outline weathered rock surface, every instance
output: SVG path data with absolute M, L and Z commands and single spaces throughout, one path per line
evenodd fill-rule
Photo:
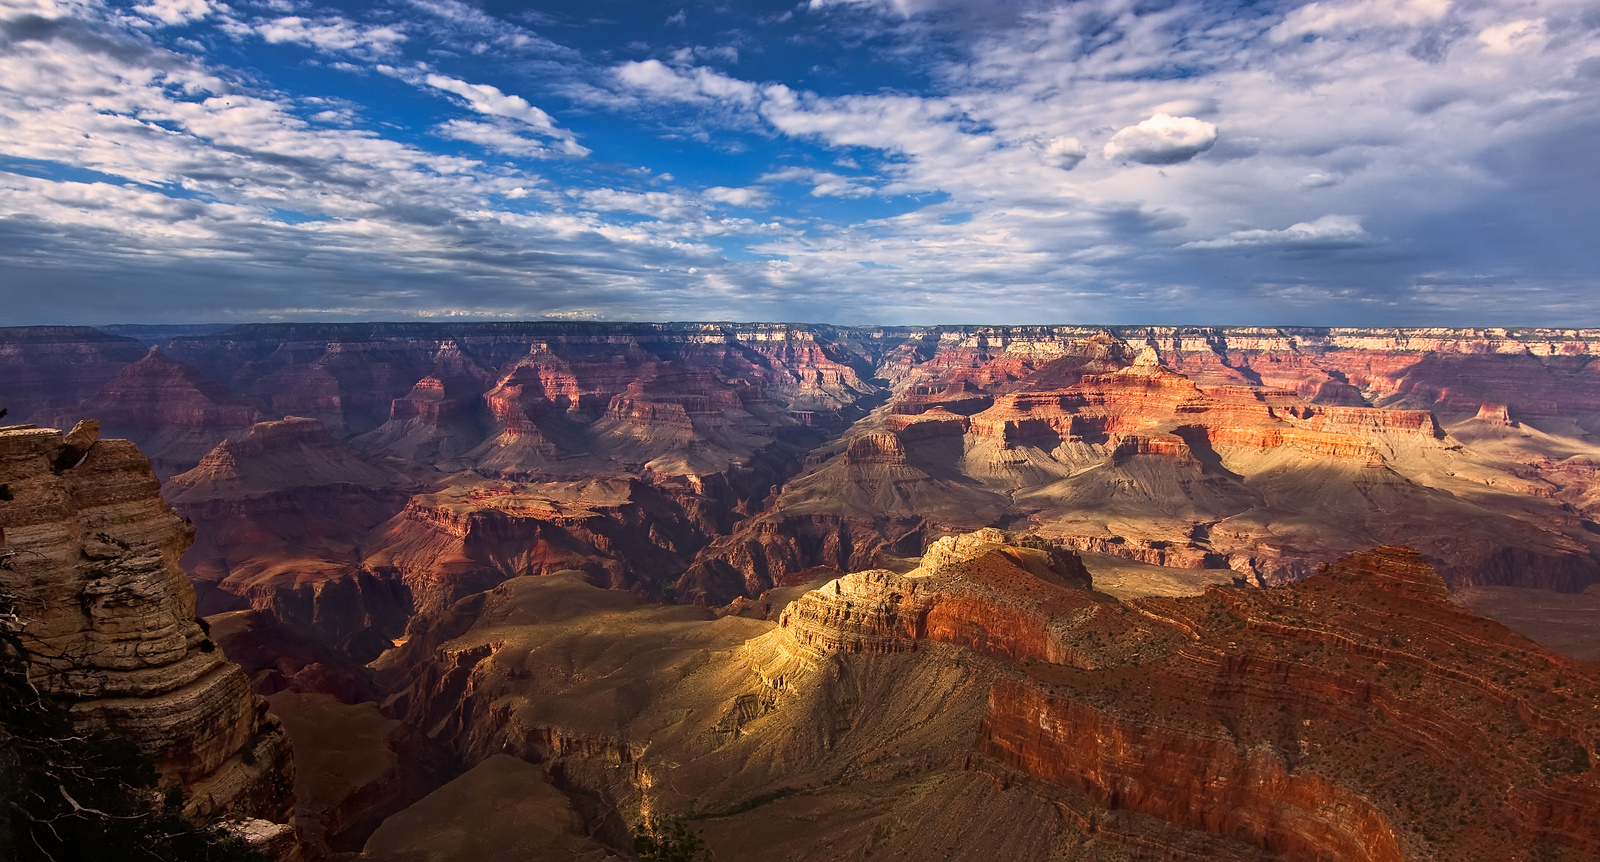
M 85 728 L 108 728 L 132 739 L 154 757 L 165 784 L 183 788 L 188 812 L 198 817 L 249 816 L 286 822 L 294 767 L 288 741 L 279 724 L 265 715 L 265 703 L 252 693 L 249 678 L 217 649 L 195 617 L 194 592 L 177 562 L 192 540 L 193 528 L 162 502 L 150 464 L 128 440 L 97 440 L 77 454 L 56 429 L 0 428 L 0 482 L 9 486 L 13 499 L 0 503 L 0 583 L 18 599 L 36 686 L 68 704 L 74 720 Z M 76 433 L 77 445 L 90 436 Z
M 130 344 L 79 329 L 0 329 L 5 354 L 41 360 L 17 381 L 17 410 L 35 403 L 42 368 L 89 411 L 153 451 L 163 475 L 188 467 L 225 435 L 237 441 L 255 415 L 315 417 L 339 440 L 405 471 L 437 492 L 469 472 L 528 485 L 630 477 L 659 490 L 681 510 L 668 520 L 699 525 L 671 542 L 688 563 L 622 559 L 613 582 L 653 591 L 685 569 L 676 593 L 712 605 L 764 591 L 818 565 L 857 569 L 921 552 L 908 544 L 918 522 L 939 531 L 1020 525 L 1067 545 L 1153 564 L 1231 570 L 1259 584 L 1303 578 L 1344 552 L 1404 540 L 1436 559 L 1451 586 L 1508 585 L 1577 591 L 1600 575 L 1600 499 L 1600 333 L 1592 330 L 990 327 L 856 328 L 767 324 L 268 324 L 178 337 L 106 379 Z M 342 528 L 325 506 L 304 516 L 313 535 Z M 386 489 L 365 508 L 398 512 Z M 358 557 L 359 540 L 346 538 L 340 558 Z M 75 420 L 52 404 L 41 418 Z M 257 558 L 303 554 L 282 546 Z M 227 515 L 243 535 L 250 517 Z
M 451 746 L 468 766 L 503 751 L 541 766 L 574 801 L 590 835 L 618 845 L 638 812 L 689 812 L 722 858 L 926 858 L 934 841 L 942 858 L 973 859 L 1415 859 L 1593 858 L 1600 835 L 1589 814 L 1600 801 L 1594 710 L 1600 709 L 1600 678 L 1589 664 L 1559 656 L 1450 602 L 1443 581 L 1416 553 L 1396 547 L 1355 555 L 1302 582 L 1273 588 L 1209 587 L 1202 596 L 1117 600 L 1091 589 L 1075 556 L 1038 539 L 991 530 L 939 540 L 910 572 L 870 571 L 841 576 L 786 604 L 778 624 L 653 605 L 594 589 L 576 574 L 516 579 L 459 604 L 381 664 L 403 683 L 387 707 L 408 726 Z
M 1155 624 L 1183 634 L 1186 640 L 1121 666 L 1092 669 L 1033 666 L 1024 680 L 1007 680 L 993 688 L 978 745 L 985 754 L 1039 777 L 1067 785 L 1110 807 L 1125 808 L 1255 844 L 1286 858 L 1385 859 L 1510 859 L 1531 846 L 1553 858 L 1586 858 L 1600 848 L 1600 829 L 1583 814 L 1600 799 L 1593 711 L 1600 706 L 1599 682 L 1588 665 L 1545 651 L 1505 628 L 1449 604 L 1443 582 L 1414 551 L 1385 548 L 1347 558 L 1305 582 L 1263 591 L 1211 587 L 1202 598 L 1134 600 L 1132 606 Z

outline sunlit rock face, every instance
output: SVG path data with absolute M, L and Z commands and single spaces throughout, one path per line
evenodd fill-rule
M 929 840 L 951 859 L 1143 859 L 1336 860 L 1594 858 L 1600 834 L 1589 815 L 1600 796 L 1600 759 L 1592 714 L 1600 705 L 1600 677 L 1589 664 L 1557 655 L 1451 602 L 1441 577 L 1412 550 L 1391 546 L 1346 557 L 1301 583 L 1265 588 L 1218 585 L 1186 597 L 1118 600 L 1095 589 L 1076 554 L 1023 534 L 990 529 L 940 538 L 908 572 L 870 570 L 820 580 L 776 609 L 777 622 L 648 603 L 588 584 L 580 573 L 513 579 L 438 616 L 377 666 L 391 681 L 391 713 L 472 765 L 506 753 L 540 765 L 578 798 L 601 800 L 588 834 L 616 837 L 629 818 L 652 812 L 692 812 L 720 858 L 925 858 Z
M 1600 530 L 1592 475 L 1600 417 L 1600 332 L 1581 330 L 1361 330 L 973 327 L 910 333 L 882 353 L 878 376 L 891 382 L 888 405 L 850 428 L 843 441 L 819 449 L 764 511 L 706 549 L 680 583 L 679 593 L 712 606 L 783 584 L 818 566 L 847 570 L 913 556 L 930 536 L 987 525 L 1021 526 L 1064 545 L 1157 566 L 1221 570 L 1261 585 L 1304 578 L 1343 553 L 1393 541 L 1414 545 L 1436 564 L 1451 587 L 1506 584 L 1577 592 L 1600 580 Z
M 228 661 L 196 620 L 194 590 L 177 562 L 193 540 L 193 528 L 162 501 L 150 463 L 128 440 L 97 440 L 97 427 L 85 423 L 69 433 L 23 426 L 0 429 L 0 482 L 8 486 L 13 499 L 0 503 L 0 551 L 4 556 L 0 582 L 17 600 L 36 686 L 68 704 L 74 720 L 85 729 L 106 728 L 131 738 L 154 757 L 165 784 L 183 788 L 189 814 L 246 816 L 287 823 L 294 769 L 288 740 L 238 666 Z

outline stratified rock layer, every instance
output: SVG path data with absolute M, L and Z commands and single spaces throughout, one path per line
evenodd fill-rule
M 17 599 L 35 684 L 67 704 L 75 721 L 84 728 L 105 728 L 131 738 L 154 757 L 165 783 L 183 787 L 187 810 L 195 816 L 245 815 L 286 823 L 294 770 L 287 738 L 252 691 L 247 677 L 218 650 L 194 617 L 194 591 L 177 562 L 192 540 L 194 530 L 162 501 L 150 463 L 128 440 L 97 440 L 83 425 L 65 439 L 59 431 L 25 426 L 0 429 L 0 482 L 8 485 L 14 499 L 0 503 L 0 584 Z
M 456 605 L 380 664 L 397 683 L 387 708 L 414 730 L 452 748 L 466 766 L 503 752 L 537 763 L 576 799 L 589 800 L 590 833 L 616 842 L 643 812 L 691 812 L 722 859 L 928 858 L 932 841 L 940 858 L 1243 860 L 1584 860 L 1600 852 L 1599 674 L 1451 603 L 1440 576 L 1413 550 L 1389 547 L 1349 556 L 1303 582 L 1265 589 L 1215 585 L 1192 597 L 1118 600 L 1092 589 L 1076 555 L 1033 537 L 984 529 L 938 540 L 910 572 L 875 570 L 840 576 L 787 603 L 777 623 L 646 604 L 590 588 L 577 574 L 515 579 Z

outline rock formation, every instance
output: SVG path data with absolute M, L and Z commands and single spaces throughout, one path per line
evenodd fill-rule
M 539 765 L 585 813 L 589 834 L 616 845 L 630 820 L 648 812 L 690 812 L 721 858 L 926 858 L 932 845 L 947 858 L 1334 860 L 1592 858 L 1600 849 L 1600 763 L 1593 714 L 1600 706 L 1600 674 L 1451 603 L 1442 580 L 1414 551 L 1393 547 L 1352 555 L 1303 582 L 1265 589 L 1215 585 L 1191 597 L 1118 600 L 1094 590 L 1075 554 L 1033 537 L 986 530 L 938 540 L 910 572 L 864 571 L 835 578 L 787 603 L 775 623 L 660 606 L 592 588 L 577 574 L 515 579 L 453 607 L 380 663 L 397 691 L 387 707 L 407 725 L 451 748 L 467 767 L 505 753 Z
M 68 705 L 75 723 L 86 729 L 105 728 L 129 738 L 154 757 L 165 785 L 183 790 L 186 813 L 201 819 L 232 815 L 288 823 L 293 766 L 288 740 L 239 667 L 227 660 L 195 617 L 194 592 L 177 562 L 193 539 L 193 528 L 162 502 L 150 463 L 128 440 L 97 440 L 98 425 L 85 422 L 69 433 L 23 425 L 0 429 L 0 482 L 9 487 L 12 499 L 0 503 L 0 584 L 16 599 L 35 686 Z
M 143 358 L 123 367 L 112 380 L 78 405 L 34 413 L 33 422 L 68 426 L 74 421 L 93 416 L 105 426 L 108 432 L 132 438 L 147 452 L 160 475 L 169 476 L 186 468 L 230 434 L 243 434 L 259 416 L 258 411 L 228 389 L 204 376 L 199 370 L 166 357 L 154 347 Z
M 153 355 L 134 354 L 131 341 L 70 329 L 0 329 L 0 355 L 23 373 L 0 380 L 0 399 L 55 422 L 94 412 L 155 454 L 162 475 L 193 468 L 226 437 L 229 445 L 182 483 L 178 508 L 203 527 L 190 558 L 206 612 L 255 608 L 364 663 L 401 635 L 417 608 L 434 609 L 509 577 L 579 566 L 599 582 L 714 606 L 809 580 L 815 569 L 908 568 L 933 536 L 987 526 L 1025 528 L 1062 545 L 1141 564 L 1212 571 L 1206 578 L 1273 584 L 1306 577 L 1343 553 L 1403 541 L 1435 560 L 1452 589 L 1499 585 L 1577 591 L 1600 581 L 1600 365 L 1600 332 L 1583 330 L 1092 327 L 877 327 L 545 323 L 501 324 L 276 324 L 174 336 Z M 252 420 L 293 415 L 317 420 L 343 458 L 396 478 L 329 482 L 309 447 L 305 470 L 246 440 Z M 229 497 L 211 477 L 252 462 L 251 493 Z
M 1512 584 L 1576 591 L 1600 579 L 1600 530 L 1585 526 L 1594 486 L 1584 467 L 1598 453 L 1592 436 L 1559 423 L 1597 428 L 1600 379 L 1588 365 L 1592 342 L 1580 332 L 1518 335 L 1456 330 L 1370 335 L 1342 331 L 976 328 L 943 334 L 930 356 L 926 343 L 889 351 L 879 373 L 896 381 L 889 405 L 852 428 L 844 444 L 814 451 L 810 469 L 790 482 L 767 510 L 706 549 L 680 584 L 680 593 L 712 605 L 769 588 L 812 566 L 841 566 L 836 554 L 806 538 L 817 518 L 829 518 L 852 537 L 852 553 L 884 554 L 914 517 L 941 530 L 1020 524 L 1067 545 L 1160 565 L 1229 569 L 1259 584 L 1304 578 L 1341 553 L 1386 542 L 1410 541 L 1438 560 L 1451 585 Z M 1508 436 L 1451 392 L 1528 404 L 1511 380 L 1520 372 L 1552 399 L 1536 410 L 1565 417 L 1545 432 L 1525 429 Z M 1472 379 L 1441 386 L 1429 401 L 1420 395 L 1445 365 Z M 1450 524 L 1474 524 L 1468 541 Z
M 275 625 L 368 661 L 401 634 L 412 609 L 403 585 L 382 578 L 363 566 L 361 544 L 369 532 L 400 512 L 409 497 L 413 482 L 390 466 L 369 461 L 333 438 L 318 420 L 290 416 L 284 420 L 258 423 L 246 433 L 220 443 L 193 469 L 174 477 L 162 490 L 167 501 L 197 526 L 197 541 L 183 559 L 199 593 L 199 608 L 203 615 L 254 608 L 270 614 Z

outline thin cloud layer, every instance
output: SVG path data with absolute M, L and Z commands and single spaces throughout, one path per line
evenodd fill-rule
M 1269 230 L 1259 229 L 1236 231 L 1216 239 L 1184 243 L 1183 248 L 1208 249 L 1225 249 L 1266 247 L 1352 247 L 1371 244 L 1373 239 L 1362 227 L 1357 218 L 1339 215 L 1327 215 L 1312 222 L 1296 224 L 1282 230 Z
M 14 323 L 384 317 L 730 318 L 902 323 L 974 320 L 1321 322 L 1331 324 L 1600 322 L 1593 304 L 1600 171 L 1590 153 L 1600 122 L 1600 22 L 1582 0 L 1523 0 L 1482 6 L 1441 0 L 1325 0 L 1227 6 L 1199 3 L 836 0 L 770 9 L 629 5 L 627 14 L 595 22 L 560 4 L 536 4 L 509 18 L 454 0 L 320 6 L 313 0 L 153 0 L 122 5 L 91 0 L 0 0 L 0 289 Z

